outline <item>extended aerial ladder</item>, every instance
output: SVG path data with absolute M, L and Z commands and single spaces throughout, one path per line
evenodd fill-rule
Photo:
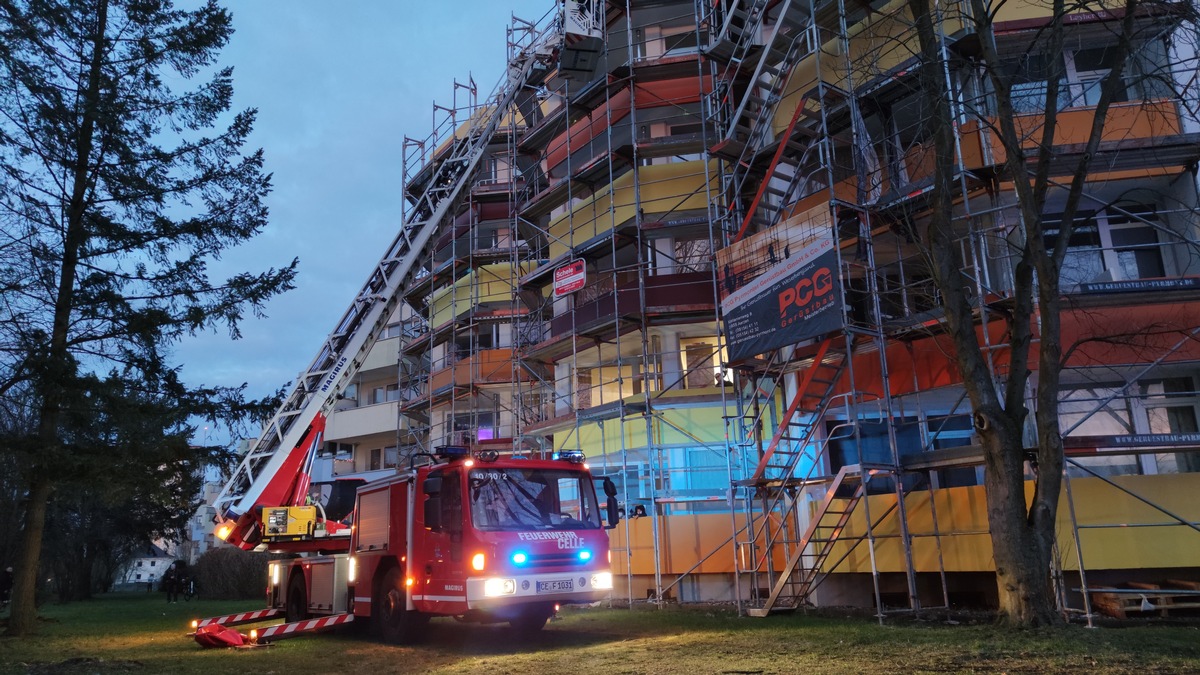
M 456 133 L 431 156 L 418 189 L 405 196 L 413 202 L 397 235 L 307 369 L 302 374 L 213 503 L 222 521 L 217 533 L 227 542 L 248 550 L 258 545 L 263 538 L 263 507 L 304 505 L 309 487 L 311 465 L 323 441 L 326 418 L 341 394 L 356 374 L 399 303 L 403 290 L 420 272 L 419 262 L 428 255 L 433 233 L 454 208 L 485 155 L 489 141 L 525 86 L 528 79 L 545 65 L 562 33 L 558 23 L 554 23 L 539 33 L 530 33 L 522 49 L 514 50 L 505 75 L 490 101 L 473 114 L 466 130 Z M 327 531 L 319 543 L 306 536 L 288 546 L 293 550 L 317 549 L 330 551 L 348 547 L 348 530 L 340 532 Z

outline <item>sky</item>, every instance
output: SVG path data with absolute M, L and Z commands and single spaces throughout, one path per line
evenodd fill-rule
M 535 22 L 554 6 L 554 0 L 473 0 L 421 2 L 414 0 L 225 0 L 233 15 L 235 34 L 221 56 L 221 64 L 234 67 L 234 109 L 258 108 L 258 119 L 247 149 L 262 147 L 275 189 L 267 200 L 271 223 L 258 238 L 224 255 L 209 268 L 213 278 L 285 265 L 299 257 L 297 288 L 268 302 L 263 319 L 248 315 L 241 325 L 242 339 L 230 340 L 227 330 L 186 340 L 175 351 L 185 382 L 192 385 L 246 386 L 248 396 L 263 396 L 290 382 L 307 367 L 397 232 L 401 222 L 401 149 L 404 137 L 424 138 L 432 132 L 434 101 L 449 107 L 453 99 L 453 82 L 474 78 L 482 101 L 502 75 L 506 54 L 506 30 L 513 15 Z

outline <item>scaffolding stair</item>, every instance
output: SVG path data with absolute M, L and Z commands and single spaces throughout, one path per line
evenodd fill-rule
M 735 173 L 742 173 L 750 167 L 756 144 L 772 140 L 774 135 L 768 133 L 774 118 L 775 108 L 782 98 L 792 70 L 799 61 L 819 48 L 816 29 L 804 26 L 791 16 L 792 0 L 785 0 L 780 12 L 780 23 L 757 55 L 756 63 L 744 93 L 723 129 L 722 137 L 711 149 L 712 153 L 733 161 Z M 712 109 L 724 109 L 731 103 L 728 99 L 736 80 L 746 64 L 738 63 L 737 68 L 729 69 L 722 79 L 723 86 L 713 93 L 720 98 L 713 102 Z M 765 11 L 750 16 L 757 22 L 752 29 L 749 25 L 740 37 L 742 45 L 752 43 L 765 17 Z M 784 30 L 784 20 L 793 22 L 794 30 Z
M 421 193 L 409 195 L 414 207 L 406 212 L 404 225 L 332 332 L 328 336 L 310 367 L 297 378 L 297 382 L 213 502 L 219 514 L 234 518 L 250 513 L 265 500 L 272 502 L 303 499 L 304 478 L 295 468 L 303 465 L 303 453 L 313 454 L 321 439 L 308 448 L 302 443 L 319 418 L 327 414 L 365 359 L 400 300 L 403 291 L 420 268 L 418 261 L 426 256 L 434 233 L 451 210 L 485 155 L 490 139 L 540 64 L 539 46 L 556 37 L 554 30 L 547 30 L 511 61 L 492 101 L 475 118 L 467 135 L 456 139 L 421 170 Z
M 761 600 L 761 606 L 745 608 L 747 616 L 762 617 L 774 612 L 790 611 L 799 607 L 808 597 L 815 585 L 824 564 L 838 542 L 856 507 L 866 493 L 866 488 L 872 477 L 882 470 L 855 465 L 844 465 L 829 484 L 825 497 L 813 515 L 803 536 L 793 549 L 771 588 L 769 595 Z
M 740 64 L 750 60 L 761 45 L 755 40 L 762 22 L 762 16 L 769 4 L 769 0 L 732 0 L 727 2 L 702 3 L 701 23 L 711 26 L 720 26 L 720 30 L 715 33 L 710 44 L 705 50 L 705 55 L 718 62 L 728 65 Z
M 736 482 L 740 486 L 765 487 L 765 481 L 786 481 L 790 479 L 817 431 L 818 424 L 833 401 L 835 390 L 848 362 L 846 354 L 831 350 L 832 344 L 841 336 L 829 336 L 819 343 L 810 367 L 797 377 L 798 383 L 795 395 L 785 411 L 770 442 L 764 451 L 755 470 L 749 479 Z M 806 420 L 802 423 L 793 423 L 797 418 Z

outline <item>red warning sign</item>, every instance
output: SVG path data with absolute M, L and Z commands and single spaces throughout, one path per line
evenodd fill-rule
M 578 291 L 586 284 L 585 262 L 581 260 L 576 260 L 554 270 L 554 280 L 553 291 L 556 298 Z

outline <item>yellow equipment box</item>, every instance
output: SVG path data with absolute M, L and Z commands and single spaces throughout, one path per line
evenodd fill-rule
M 264 507 L 263 519 L 265 530 L 264 539 L 271 541 L 296 541 L 312 538 L 317 520 L 317 510 L 315 506 L 294 506 L 292 507 Z

